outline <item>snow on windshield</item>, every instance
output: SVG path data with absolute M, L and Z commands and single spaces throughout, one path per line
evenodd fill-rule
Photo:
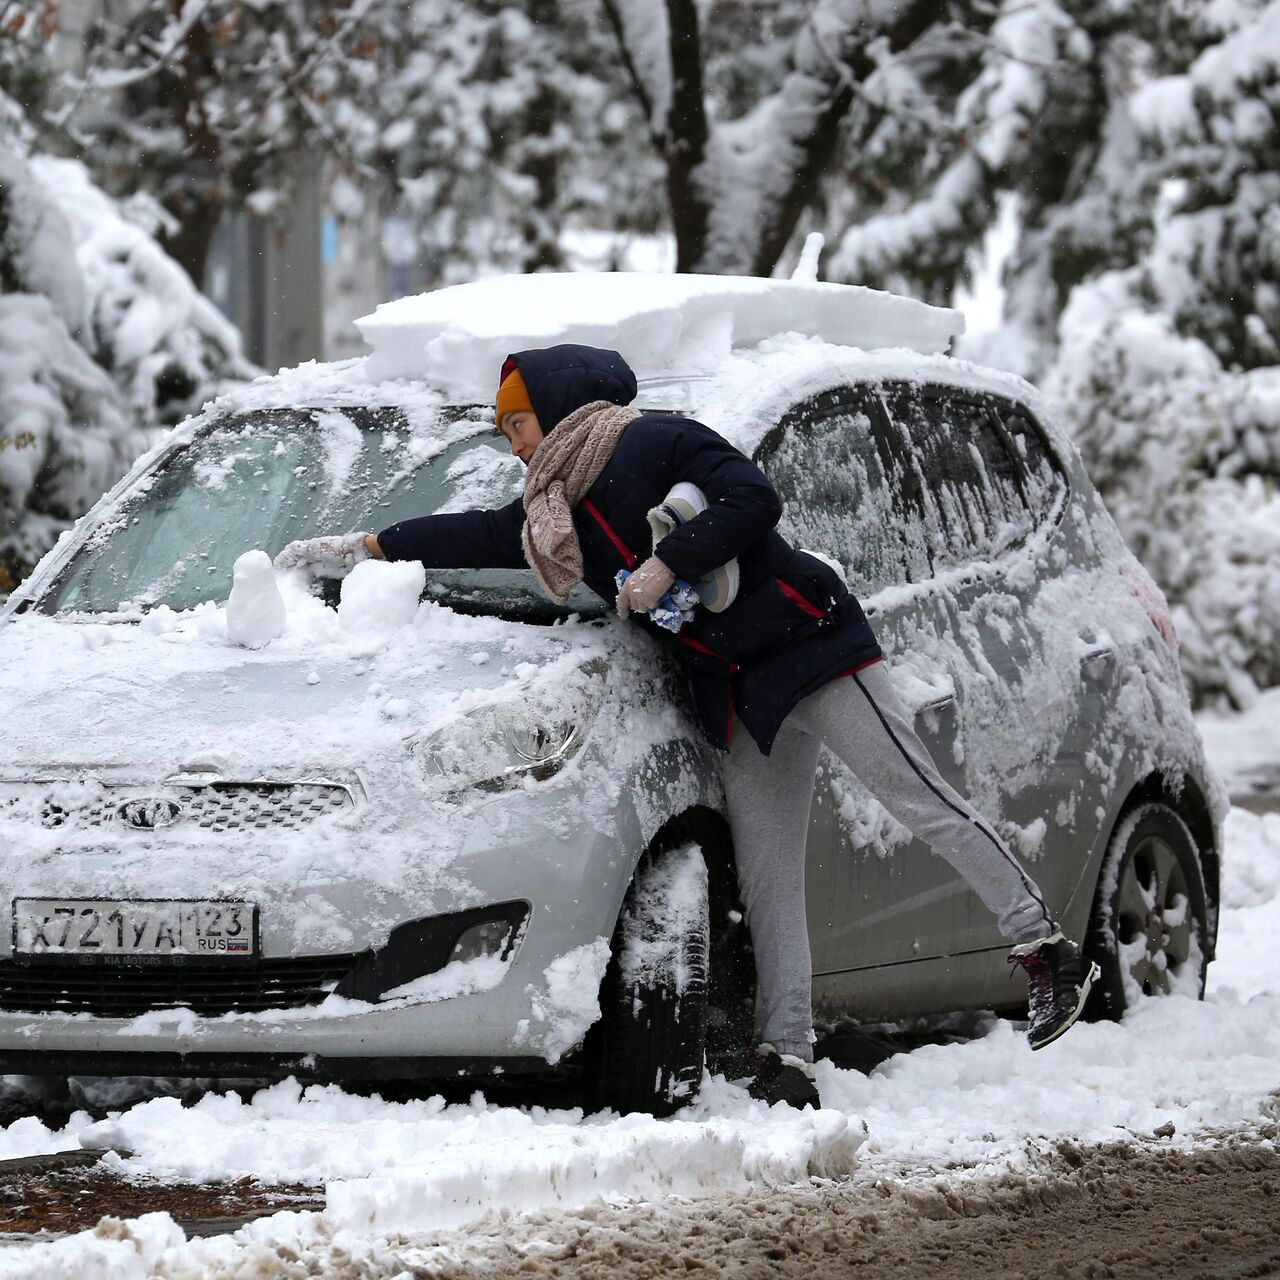
M 84 545 L 40 604 L 44 612 L 135 613 L 163 606 L 179 611 L 227 599 L 235 561 L 250 548 L 275 553 L 292 539 L 362 530 L 378 532 L 401 520 L 437 512 L 503 505 L 519 492 L 520 466 L 494 431 L 488 410 L 449 408 L 416 421 L 396 409 L 272 410 L 231 416 L 165 454 L 154 474 L 138 481 L 101 512 Z M 432 583 L 437 598 L 447 602 L 463 591 L 471 607 L 483 607 L 486 589 L 500 590 L 502 607 L 518 612 L 544 606 L 530 574 L 472 569 L 438 576 Z
M 337 410 L 327 410 L 316 414 L 314 419 L 317 431 L 321 462 L 331 497 L 345 492 L 365 446 L 363 433 L 347 414 Z
M 525 472 L 523 466 L 515 456 L 505 451 L 505 445 L 500 449 L 496 446 L 489 449 L 475 448 L 457 458 L 449 466 L 445 476 L 452 486 L 451 494 L 436 510 L 441 514 L 484 508 L 493 508 L 507 504 L 523 491 Z

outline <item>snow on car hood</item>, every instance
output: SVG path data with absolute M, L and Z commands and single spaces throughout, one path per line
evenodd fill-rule
M 287 918 L 292 946 L 320 950 L 362 946 L 404 918 L 406 901 L 420 914 L 470 905 L 477 892 L 475 859 L 491 846 L 508 809 L 466 783 L 481 780 L 491 745 L 508 725 L 536 723 L 543 714 L 589 727 L 615 628 L 572 622 L 546 627 L 461 615 L 432 602 L 416 603 L 402 626 L 371 615 L 346 622 L 309 594 L 300 576 L 280 576 L 288 613 L 283 633 L 254 650 L 228 640 L 225 607 L 210 603 L 182 614 L 159 608 L 133 624 L 25 614 L 0 625 L 0 703 L 9 711 L 0 756 L 0 846 L 6 857 L 7 887 L 17 896 L 46 894 L 53 883 L 64 896 L 188 897 L 195 891 L 242 897 Z M 186 819 L 159 833 L 92 818 L 95 796 L 112 811 L 125 794 L 164 795 L 213 780 L 339 784 L 350 790 L 354 802 L 300 826 L 270 822 L 240 830 L 208 830 Z M 459 769 L 457 777 L 432 772 L 432 753 L 443 741 Z M 78 816 L 55 824 L 40 819 L 50 802 Z M 363 576 L 394 575 L 394 566 L 373 562 L 358 567 Z
M 226 608 L 211 603 L 179 614 L 161 607 L 134 624 L 21 615 L 0 630 L 0 699 L 9 711 L 8 731 L 0 743 L 0 771 L 9 777 L 42 772 L 53 766 L 116 766 L 144 775 L 160 770 L 203 768 L 243 779 L 379 765 L 404 753 L 407 741 L 432 734 L 487 703 L 526 704 L 542 690 L 552 705 L 566 674 L 604 650 L 599 628 L 587 624 L 541 627 L 482 617 L 464 617 L 429 601 L 417 606 L 405 626 L 381 626 L 372 615 L 345 627 L 337 614 L 309 595 L 298 578 L 280 575 L 288 611 L 285 633 L 252 650 L 228 640 Z M 361 573 L 393 573 L 395 566 L 368 564 Z

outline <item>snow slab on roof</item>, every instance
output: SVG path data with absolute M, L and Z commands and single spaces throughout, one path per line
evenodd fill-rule
M 491 398 L 503 360 L 511 352 L 569 342 L 618 349 L 641 377 L 710 371 L 734 349 L 746 349 L 778 334 L 797 333 L 841 346 L 869 349 L 904 348 L 923 353 L 944 352 L 965 327 L 959 312 L 861 286 L 741 277 L 631 273 L 543 273 L 488 278 L 386 303 L 355 322 L 373 351 L 367 362 L 369 379 L 412 378 L 427 380 L 460 397 Z

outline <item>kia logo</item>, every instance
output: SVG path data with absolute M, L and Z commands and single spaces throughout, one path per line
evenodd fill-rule
M 169 826 L 178 820 L 182 814 L 181 806 L 173 800 L 151 797 L 129 800 L 120 805 L 116 812 L 117 818 L 132 828 L 143 830 L 150 830 Z

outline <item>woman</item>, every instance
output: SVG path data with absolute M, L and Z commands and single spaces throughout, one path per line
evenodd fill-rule
M 697 713 L 708 738 L 725 753 L 724 784 L 739 880 L 754 949 L 762 1010 L 762 1042 L 750 1093 L 768 1101 L 819 1105 L 813 1078 L 811 970 L 804 902 L 805 845 L 814 773 L 821 744 L 833 751 L 894 817 L 951 863 L 998 918 L 1030 983 L 1030 1045 L 1039 1049 L 1065 1031 L 1079 1015 L 1094 974 L 1056 925 L 1036 885 L 988 825 L 939 775 L 894 691 L 879 645 L 856 598 L 830 566 L 793 547 L 775 531 L 782 504 L 765 474 L 722 437 L 692 419 L 626 409 L 636 393 L 635 376 L 617 352 L 569 345 L 511 355 L 503 365 L 495 410 L 498 429 L 528 469 L 524 495 L 504 508 L 407 520 L 377 534 L 353 534 L 291 543 L 276 560 L 282 568 L 312 563 L 338 573 L 368 556 L 420 561 L 427 567 L 529 567 L 557 602 L 580 581 L 675 651 L 690 671 Z M 697 609 L 675 636 L 654 626 L 647 615 L 676 581 L 695 582 L 737 558 L 739 594 L 722 612 Z M 709 506 L 667 534 L 646 557 L 651 535 L 648 514 L 682 480 L 702 489 Z

